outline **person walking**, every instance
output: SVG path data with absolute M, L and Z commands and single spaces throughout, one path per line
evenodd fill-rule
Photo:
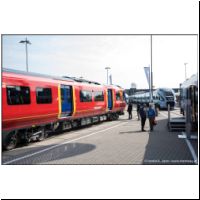
M 141 131 L 147 131 L 144 129 L 146 118 L 146 105 L 145 104 L 141 106 L 140 105 L 139 115 L 140 113 L 141 123 Z
M 128 110 L 129 118 L 130 119 L 132 119 L 132 104 L 133 103 L 129 102 L 127 112 Z
M 158 104 L 155 104 L 155 116 L 158 116 L 159 108 Z
M 153 131 L 153 129 L 155 118 L 156 115 L 155 110 L 154 110 L 152 105 L 149 105 L 149 108 L 147 114 L 148 114 L 150 129 L 150 131 Z
M 140 120 L 140 105 L 141 104 L 137 103 L 137 112 L 138 120 Z

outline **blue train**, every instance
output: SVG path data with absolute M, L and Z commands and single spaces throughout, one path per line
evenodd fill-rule
M 173 90 L 174 89 L 168 88 L 159 88 L 153 91 L 153 102 L 157 108 L 162 109 L 167 109 L 168 107 L 168 105 L 170 105 L 170 109 L 173 109 L 175 105 L 175 94 Z M 139 92 L 141 93 L 137 93 L 131 96 L 129 96 L 129 101 L 133 103 L 142 103 L 149 104 L 150 100 L 150 96 L 149 98 L 150 93 L 148 92 Z

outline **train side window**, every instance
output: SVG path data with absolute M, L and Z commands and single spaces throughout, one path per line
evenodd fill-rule
M 120 96 L 120 92 L 116 92 L 116 100 L 120 100 L 121 99 Z
M 51 104 L 52 102 L 52 93 L 51 88 L 38 88 L 40 87 L 36 88 L 36 100 L 37 104 Z
M 83 90 L 81 91 L 80 92 L 80 102 L 92 102 L 92 92 L 91 91 L 87 91 Z
M 104 96 L 103 91 L 95 91 L 94 94 L 94 100 L 97 101 L 104 101 Z
M 8 86 L 6 87 L 7 91 L 7 101 L 8 105 L 16 105 L 29 104 L 31 103 L 30 98 L 30 89 L 29 87 L 21 86 Z

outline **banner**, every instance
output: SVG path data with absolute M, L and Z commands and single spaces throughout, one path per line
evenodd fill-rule
M 150 67 L 144 67 L 144 69 L 147 80 L 149 86 L 150 88 Z

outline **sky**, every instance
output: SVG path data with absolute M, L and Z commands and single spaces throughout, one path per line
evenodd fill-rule
M 135 83 L 138 89 L 149 88 L 148 83 L 145 75 L 144 68 L 151 65 L 151 44 L 149 35 L 73 35 L 2 35 L 2 64 L 3 68 L 8 68 L 26 71 L 26 62 L 25 45 L 18 42 L 27 38 L 31 43 L 28 47 L 28 63 L 29 71 L 43 74 L 63 76 L 82 77 L 89 80 L 96 81 L 103 84 L 107 84 L 107 72 L 105 67 L 111 68 L 108 72 L 112 77 L 112 83 L 121 86 L 126 89 L 130 88 L 132 83 Z M 157 88 L 161 87 L 178 88 L 180 83 L 185 80 L 185 67 L 184 63 L 188 63 L 186 66 L 186 73 L 187 79 L 197 72 L 197 35 L 153 35 L 152 40 L 152 60 L 153 86 Z

